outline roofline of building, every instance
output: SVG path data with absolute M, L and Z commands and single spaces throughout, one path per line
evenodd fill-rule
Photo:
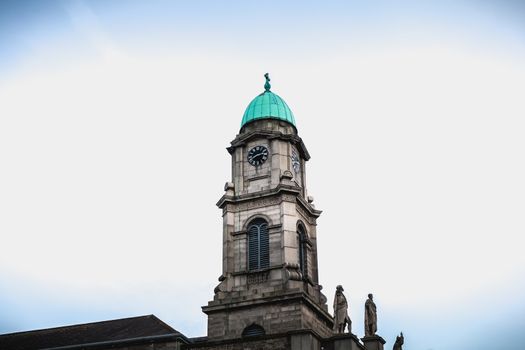
M 171 340 L 175 341 L 179 340 L 187 344 L 191 341 L 183 335 L 179 333 L 172 333 L 168 334 L 151 336 L 138 337 L 119 340 L 104 341 L 80 344 L 61 346 L 58 347 L 44 348 L 41 350 L 68 350 L 90 348 L 101 348 L 114 345 L 130 345 L 146 343 L 154 343 L 162 341 Z
M 63 329 L 67 328 L 74 327 L 104 323 L 116 321 L 126 320 L 147 317 L 153 317 L 160 321 L 174 331 L 178 332 L 177 331 L 162 321 L 152 314 L 136 316 L 127 317 L 116 319 L 99 321 L 84 323 L 77 323 L 69 325 L 60 326 L 47 328 L 35 329 L 23 331 L 8 333 L 0 334 L 0 337 L 9 335 L 9 336 L 13 335 L 17 335 L 27 333 L 47 331 Z
M 164 326 L 170 333 L 152 336 L 146 336 L 130 338 L 125 338 L 118 340 L 110 340 L 104 341 L 70 345 L 59 346 L 57 347 L 44 348 L 41 350 L 61 350 L 83 348 L 96 348 L 110 345 L 123 344 L 145 343 L 146 342 L 152 343 L 172 338 L 173 341 L 180 340 L 185 343 L 192 343 L 187 337 L 170 326 L 153 314 L 146 315 L 127 317 L 117 319 L 91 322 L 87 323 L 81 323 L 70 325 L 39 329 L 10 333 L 0 334 L 0 339 L 5 336 L 19 335 L 43 332 L 58 330 L 82 326 L 100 324 L 125 320 L 145 318 L 153 318 Z

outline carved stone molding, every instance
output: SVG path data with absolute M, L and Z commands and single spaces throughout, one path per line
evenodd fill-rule
M 275 225 L 270 225 L 268 226 L 269 234 L 279 233 L 281 231 L 277 229 L 280 229 L 282 226 L 282 224 L 273 224 Z M 231 233 L 232 236 L 239 236 L 247 234 L 248 231 L 246 230 L 242 230 L 240 231 L 236 231 Z
M 260 272 L 248 273 L 246 280 L 248 285 L 252 285 L 265 283 L 268 281 L 270 273 L 269 271 L 264 271 Z
M 273 197 L 267 198 L 257 199 L 250 201 L 249 201 L 232 206 L 234 208 L 232 208 L 234 212 L 242 211 L 270 206 L 280 204 L 281 200 L 281 199 L 278 195 L 277 197 Z
M 291 202 L 295 202 L 297 197 L 296 195 L 288 194 L 283 194 L 282 196 L 282 200 L 284 201 Z
M 309 203 L 303 198 L 300 196 L 297 197 L 297 201 L 302 207 L 302 208 L 308 212 L 309 212 L 309 215 L 317 218 L 318 217 L 321 215 L 322 211 L 316 209 Z
M 299 281 L 303 280 L 303 278 L 302 273 L 301 273 L 299 264 L 291 263 L 286 263 L 282 265 L 285 271 L 285 275 L 287 280 L 294 280 Z
M 314 218 L 310 215 L 299 205 L 297 205 L 296 208 L 297 212 L 301 215 L 301 217 L 311 225 L 316 225 L 316 219 Z

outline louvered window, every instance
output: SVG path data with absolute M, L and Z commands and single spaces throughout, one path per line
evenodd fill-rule
M 242 336 L 245 337 L 258 336 L 265 335 L 265 331 L 264 328 L 258 325 L 254 324 L 252 324 L 244 329 L 242 333 Z
M 248 231 L 248 254 L 249 270 L 256 270 L 269 267 L 269 241 L 268 226 L 266 221 L 262 219 L 256 219 L 249 224 Z
M 298 238 L 299 258 L 299 264 L 301 272 L 303 276 L 303 278 L 306 278 L 308 273 L 307 264 L 307 237 L 304 229 L 301 225 L 300 227 L 299 225 L 297 234 Z

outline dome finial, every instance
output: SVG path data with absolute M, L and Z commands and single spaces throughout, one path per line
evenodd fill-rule
M 270 80 L 269 73 L 265 73 L 264 76 L 266 80 L 264 87 L 266 92 L 269 92 L 271 88 L 271 86 L 269 82 Z

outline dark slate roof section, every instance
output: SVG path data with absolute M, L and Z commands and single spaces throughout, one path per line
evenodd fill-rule
M 143 316 L 98 322 L 68 326 L 23 332 L 0 335 L 0 349 L 19 350 L 53 349 L 100 348 L 109 345 L 113 347 L 120 344 L 125 345 L 148 343 L 163 341 L 174 341 L 178 340 L 184 343 L 190 342 L 184 335 L 169 326 L 153 315 Z

